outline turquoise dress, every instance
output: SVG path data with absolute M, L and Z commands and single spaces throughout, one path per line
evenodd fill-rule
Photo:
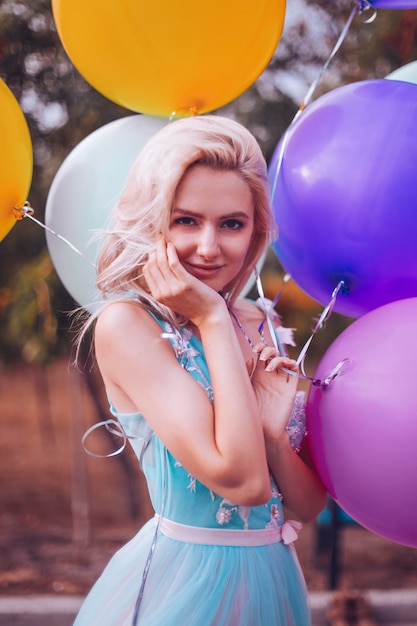
M 115 554 L 85 600 L 73 626 L 202 626 L 309 626 L 310 618 L 305 583 L 292 542 L 295 537 L 294 526 L 284 522 L 282 499 L 279 489 L 271 476 L 271 498 L 267 504 L 254 507 L 237 506 L 208 489 L 181 466 L 152 431 L 141 414 L 119 414 L 111 405 L 111 410 L 136 454 L 145 475 L 156 517 L 149 520 L 131 540 Z M 155 317 L 162 328 L 162 335 L 171 342 L 179 362 L 207 392 L 212 401 L 210 378 L 201 342 L 185 328 L 180 332 Z M 288 428 L 293 448 L 299 446 L 305 430 L 302 410 L 294 410 Z

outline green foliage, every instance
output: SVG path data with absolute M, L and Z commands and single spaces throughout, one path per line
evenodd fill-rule
M 22 262 L 13 277 L 13 281 L 10 285 L 0 289 L 0 323 L 2 331 L 4 349 L 1 355 L 0 366 L 5 367 L 8 361 L 22 358 L 28 362 L 36 362 L 45 364 L 62 349 L 58 329 L 58 318 L 53 301 L 57 286 L 57 280 L 51 261 L 47 252 L 43 251 L 36 257 L 26 262 Z
M 34 154 L 33 180 L 28 199 L 34 209 L 36 219 L 44 224 L 46 198 L 55 173 L 69 152 L 86 136 L 104 124 L 131 113 L 104 98 L 84 80 L 70 62 L 60 42 L 55 29 L 49 0 L 33 0 L 29 3 L 5 0 L 0 5 L 0 76 L 13 92 L 20 103 L 29 126 Z M 27 219 L 18 222 L 0 244 L 0 366 L 10 365 L 20 360 L 44 363 L 60 353 L 70 350 L 71 338 L 66 311 L 72 311 L 77 305 L 68 294 L 55 273 L 48 256 L 44 229 Z M 46 300 L 45 289 L 50 294 Z M 50 303 L 43 309 L 47 299 Z

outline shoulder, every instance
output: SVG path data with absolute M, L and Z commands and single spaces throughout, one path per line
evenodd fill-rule
M 245 314 L 258 319 L 260 319 L 265 316 L 262 311 L 259 307 L 255 300 L 249 300 L 246 298 L 238 298 L 233 305 L 233 307 L 236 311 L 242 315 Z
M 103 338 L 117 334 L 128 325 L 133 323 L 137 324 L 143 315 L 139 308 L 135 303 L 119 302 L 113 302 L 106 305 L 102 311 L 98 315 L 95 326 L 95 342 L 99 341 Z
M 156 321 L 143 306 L 135 302 L 129 302 L 122 301 L 110 303 L 102 310 L 97 319 L 95 327 L 95 336 L 94 336 L 96 351 L 104 353 L 110 350 L 128 348 L 135 344 L 136 349 L 138 344 L 145 346 L 153 338 L 159 336 L 161 331 L 159 326 Z
M 241 299 L 237 299 L 233 305 L 233 311 L 235 315 L 236 322 L 240 329 L 247 339 L 249 336 L 253 343 L 260 341 L 258 329 L 265 317 L 261 310 L 256 305 L 253 301 Z
M 277 328 L 282 326 L 281 318 L 274 308 L 272 301 L 266 298 L 258 298 L 258 301 L 250 300 L 238 300 L 240 306 L 242 306 L 242 310 L 252 317 L 257 320 L 261 320 L 265 319 L 267 313 L 275 327 Z M 235 305 L 235 310 L 238 310 Z
M 178 363 L 169 341 L 162 337 L 162 329 L 154 317 L 137 302 L 112 302 L 101 311 L 97 320 L 95 331 L 95 355 L 105 386 L 113 404 L 119 412 L 128 413 L 140 410 L 144 414 L 144 407 L 149 412 L 152 405 L 152 394 L 159 393 L 161 382 L 169 379 Z
M 282 326 L 281 319 L 277 312 L 273 309 L 271 300 L 266 299 L 256 301 L 240 299 L 235 302 L 233 307 L 240 321 L 247 331 L 252 334 L 252 339 L 258 334 L 262 322 L 265 322 L 266 316 L 263 306 L 267 309 L 268 315 L 272 324 L 275 329 L 275 334 L 278 338 L 279 343 L 295 346 L 293 334 L 294 328 L 286 328 Z M 262 336 L 267 338 L 268 341 L 275 345 L 275 340 L 273 340 L 270 333 L 271 329 L 269 324 L 263 324 Z
M 107 304 L 99 314 L 97 318 L 96 327 L 96 332 L 101 332 L 111 330 L 116 330 L 120 325 L 120 324 L 132 322 L 138 323 L 141 320 L 144 324 L 146 319 L 150 317 L 146 310 L 139 304 L 135 302 L 117 301 Z
M 138 303 L 132 302 L 115 302 L 110 304 L 100 313 L 96 323 L 94 339 L 95 354 L 100 369 L 106 384 L 115 383 L 123 388 L 123 381 L 131 376 L 137 380 L 141 377 L 145 380 L 152 372 L 161 370 L 163 362 L 164 367 L 168 367 L 177 362 L 174 352 L 169 341 L 162 337 L 162 328 L 153 316 L 142 306 Z
M 249 322 L 251 321 L 260 323 L 265 316 L 263 312 L 255 302 L 255 301 L 241 298 L 243 299 L 237 299 L 233 305 L 233 308 L 242 320 Z

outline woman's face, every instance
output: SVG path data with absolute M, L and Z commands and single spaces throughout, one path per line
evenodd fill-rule
M 171 215 L 168 239 L 174 244 L 180 261 L 188 272 L 217 291 L 222 290 L 241 270 L 249 248 L 254 230 L 254 205 L 250 189 L 244 180 L 235 171 L 214 169 L 207 166 L 199 165 L 187 171 L 178 186 Z

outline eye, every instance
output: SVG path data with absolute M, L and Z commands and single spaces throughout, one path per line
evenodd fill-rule
M 244 225 L 242 221 L 232 218 L 231 219 L 225 220 L 222 224 L 222 228 L 224 228 L 232 230 L 238 230 L 244 227 Z
M 192 217 L 186 216 L 182 216 L 173 220 L 173 224 L 184 225 L 193 225 L 196 223 L 194 219 Z

